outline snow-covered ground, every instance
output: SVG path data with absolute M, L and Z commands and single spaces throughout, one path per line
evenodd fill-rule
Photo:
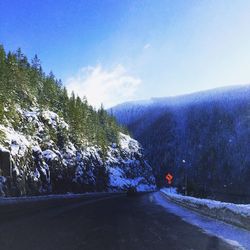
M 174 202 L 188 208 L 210 217 L 223 221 L 230 224 L 244 228 L 250 231 L 250 205 L 242 204 L 236 204 L 223 202 L 207 199 L 202 199 L 186 196 L 181 195 L 171 191 L 170 189 L 164 189 L 160 191 L 164 195 L 169 199 Z
M 200 214 L 183 207 L 179 206 L 176 204 L 169 201 L 162 196 L 160 192 L 158 192 L 153 194 L 156 202 L 160 205 L 164 207 L 170 212 L 180 217 L 185 221 L 198 227 L 208 234 L 217 236 L 226 241 L 237 249 L 243 249 L 250 250 L 250 231 L 228 224 L 223 222 Z M 176 195 L 173 191 L 172 195 Z
M 145 179 L 143 176 L 132 178 L 128 178 L 127 179 L 126 174 L 122 169 L 117 166 L 115 167 L 110 167 L 109 170 L 110 176 L 109 174 L 110 180 L 110 185 L 111 187 L 120 188 L 121 190 L 131 186 L 136 187 L 137 191 L 139 192 L 154 191 L 156 188 L 157 187 L 153 184 L 149 184 Z
M 250 217 L 250 204 L 239 204 L 229 203 L 213 200 L 208 199 L 204 199 L 196 198 L 188 196 L 184 196 L 176 193 L 177 192 L 173 189 L 163 188 L 165 189 L 161 189 L 161 191 L 169 196 L 174 198 L 178 201 L 185 201 L 194 204 L 201 205 L 205 205 L 209 208 L 212 209 L 227 209 L 233 212 L 233 213 L 241 215 L 241 216 Z

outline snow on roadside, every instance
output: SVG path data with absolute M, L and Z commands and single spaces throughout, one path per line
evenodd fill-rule
M 250 250 L 250 231 L 237 227 L 209 217 L 205 216 L 193 211 L 178 205 L 169 201 L 160 194 L 160 192 L 156 193 L 152 194 L 156 202 L 157 203 L 165 208 L 170 212 L 178 216 L 183 220 L 202 229 L 205 233 L 216 236 L 222 239 L 237 249 L 243 249 Z
M 214 200 L 206 199 L 195 198 L 193 197 L 180 195 L 175 192 L 171 192 L 171 190 L 166 188 L 162 189 L 161 190 L 161 191 L 171 197 L 175 198 L 176 200 L 183 201 L 191 202 L 191 203 L 199 205 L 205 205 L 209 208 L 211 209 L 215 208 L 220 209 L 225 209 L 225 208 L 237 214 L 239 214 L 242 216 L 249 217 L 250 215 L 250 204 L 238 204 L 222 202 Z
M 110 176 L 110 185 L 111 187 L 121 189 L 121 190 L 126 189 L 131 186 L 136 187 L 137 191 L 140 192 L 153 191 L 156 189 L 155 185 L 147 183 L 148 184 L 142 183 L 146 181 L 145 180 L 143 177 L 131 178 L 126 178 L 123 170 L 117 166 L 115 167 L 111 167 L 109 168 Z

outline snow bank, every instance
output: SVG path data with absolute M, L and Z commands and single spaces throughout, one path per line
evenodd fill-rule
M 223 202 L 212 200 L 206 199 L 202 199 L 186 196 L 180 195 L 175 192 L 171 192 L 171 190 L 166 188 L 161 190 L 162 194 L 169 199 L 179 204 L 196 211 L 231 224 L 242 227 L 246 229 L 250 230 L 250 204 L 236 204 Z
M 110 182 L 110 186 L 117 189 L 122 190 L 126 189 L 131 186 L 136 187 L 137 191 L 140 192 L 152 191 L 156 189 L 156 187 L 154 184 L 150 184 L 146 181 L 144 177 L 128 178 L 127 179 L 126 175 L 122 169 L 118 167 L 110 167 L 109 170 L 110 176 L 109 174 Z
M 185 206 L 180 206 L 174 202 L 168 201 L 171 199 L 166 199 L 166 195 L 160 192 L 151 194 L 151 199 L 157 201 L 155 202 L 165 208 L 168 212 L 172 213 L 178 216 L 183 220 L 190 224 L 194 225 L 198 227 L 207 234 L 216 236 L 227 242 L 233 246 L 233 249 L 241 249 L 250 250 L 250 231 L 244 229 L 224 222 L 219 220 L 216 220 L 207 216 L 204 216 L 199 213 L 193 211 L 188 208 L 183 207 Z

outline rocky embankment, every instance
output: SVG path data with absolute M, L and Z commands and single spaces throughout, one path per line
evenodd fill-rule
M 52 111 L 33 108 L 29 111 L 20 109 L 20 122 L 15 128 L 8 124 L 0 125 L 0 196 L 10 196 L 35 195 L 53 193 L 82 192 L 105 191 L 118 191 L 123 190 L 130 186 L 136 186 L 139 191 L 155 190 L 155 180 L 152 174 L 151 166 L 144 160 L 143 156 L 142 149 L 138 142 L 127 135 L 119 133 L 119 144 L 113 143 L 107 147 L 105 154 L 101 148 L 95 145 L 91 145 L 87 142 L 80 146 L 73 143 L 68 135 L 69 126 L 65 121 Z

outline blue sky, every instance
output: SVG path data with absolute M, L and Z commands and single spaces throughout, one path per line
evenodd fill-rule
M 46 0 L 0 0 L 0 41 L 7 50 L 14 50 L 20 46 L 29 59 L 36 53 L 41 60 L 44 69 L 47 73 L 52 69 L 57 77 L 61 78 L 70 91 L 73 90 L 81 96 L 86 95 L 90 102 L 97 106 L 102 102 L 107 107 L 127 100 L 142 99 L 153 97 L 183 94 L 216 87 L 250 83 L 250 0 L 203 0 L 199 1 L 173 0 L 124 0 L 120 1 L 112 0 L 88 0 L 80 1 L 62 0 L 58 1 Z

